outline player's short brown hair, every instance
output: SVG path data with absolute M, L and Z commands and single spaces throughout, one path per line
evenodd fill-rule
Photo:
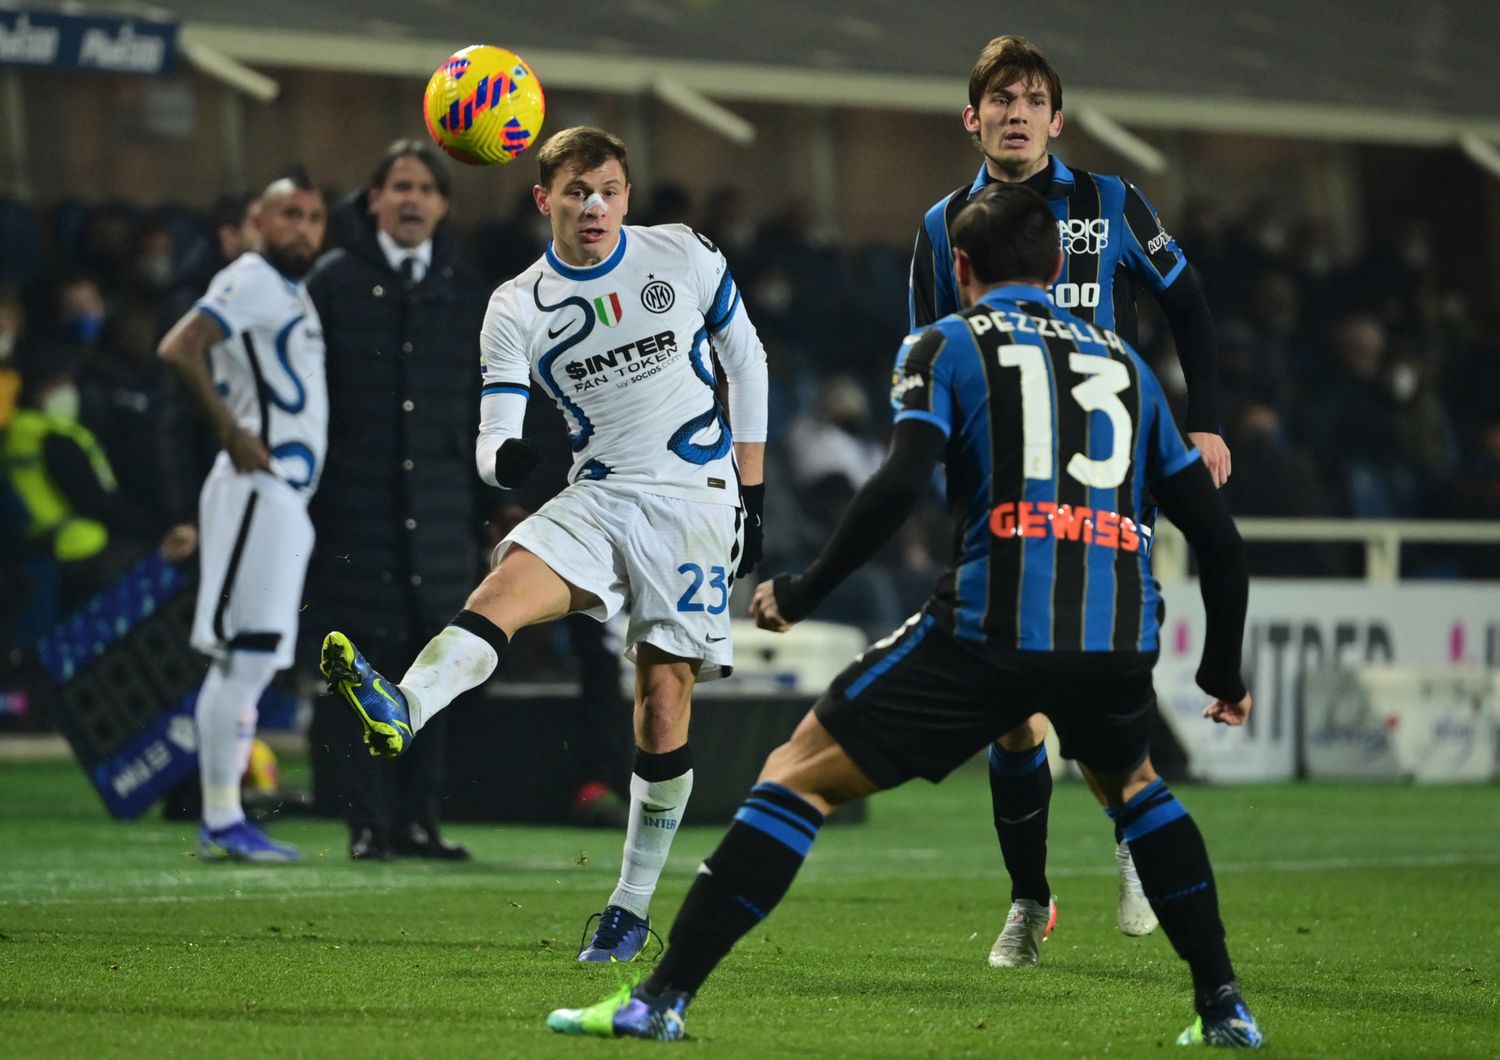
M 570 168 L 582 172 L 591 171 L 613 159 L 619 162 L 627 183 L 629 179 L 628 153 L 623 140 L 613 134 L 595 127 L 580 126 L 561 130 L 548 139 L 538 152 L 539 178 L 541 186 L 550 189 L 553 177 L 561 169 Z
M 1050 281 L 1059 253 L 1059 241 L 1057 221 L 1046 201 L 1035 192 L 1019 184 L 996 182 L 987 186 L 961 210 L 951 226 L 951 244 L 964 252 L 971 262 L 977 279 L 986 284 L 1006 280 L 1033 280 L 1044 284 Z
M 1020 80 L 1029 85 L 1039 83 L 1047 89 L 1053 114 L 1061 110 L 1063 96 L 1061 79 L 1044 54 L 1025 37 L 1004 35 L 992 39 L 982 50 L 969 76 L 968 95 L 970 105 L 977 110 L 984 93 L 998 83 L 1002 88 Z

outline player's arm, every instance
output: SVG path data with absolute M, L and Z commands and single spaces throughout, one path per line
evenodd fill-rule
M 1245 702 L 1248 711 L 1248 697 L 1241 671 L 1241 654 L 1248 599 L 1248 569 L 1244 546 L 1230 513 L 1201 460 L 1193 460 L 1180 470 L 1152 484 L 1152 491 L 1161 509 L 1184 534 L 1198 558 L 1200 589 L 1206 613 L 1206 634 L 1196 679 L 1199 687 L 1215 698 L 1215 707 L 1223 708 Z M 1236 725 L 1244 719 L 1230 714 L 1209 713 L 1210 717 Z
M 918 229 L 909 274 L 909 328 L 913 330 L 932 324 L 939 316 L 936 309 L 936 270 L 939 266 L 935 259 L 933 245 L 925 219 Z
M 764 453 L 767 434 L 769 385 L 765 349 L 745 309 L 723 253 L 701 234 L 685 229 L 694 239 L 686 244 L 689 264 L 700 288 L 700 306 L 727 392 L 728 411 L 744 515 L 744 541 L 735 576 L 747 577 L 763 556 Z
M 1206 626 L 1204 645 L 1196 680 L 1201 688 L 1216 699 L 1205 713 L 1214 720 L 1230 724 L 1242 724 L 1251 704 L 1241 674 L 1241 652 L 1248 599 L 1248 570 L 1243 543 L 1232 518 L 1198 453 L 1186 447 L 1173 422 L 1161 388 L 1146 366 L 1136 358 L 1142 393 L 1142 416 L 1140 428 L 1147 443 L 1145 477 L 1160 508 L 1186 536 L 1199 561 L 1200 589 L 1205 606 Z
M 821 601 L 849 576 L 876 555 L 911 514 L 926 491 L 933 470 L 946 443 L 947 435 L 932 423 L 914 419 L 897 422 L 889 451 L 880 468 L 855 494 L 820 556 L 801 574 L 783 574 L 757 588 L 750 611 L 762 628 L 781 631 L 811 614 Z
M 184 315 L 161 340 L 157 352 L 168 364 L 186 396 L 200 416 L 209 424 L 238 472 L 270 469 L 270 456 L 262 440 L 238 426 L 220 398 L 208 368 L 207 355 L 209 349 L 227 337 L 228 332 L 222 321 L 200 307 L 195 307 Z
M 1154 207 L 1134 185 L 1125 180 L 1124 216 L 1127 230 L 1125 260 L 1132 273 L 1153 291 L 1171 330 L 1188 390 L 1186 425 L 1190 440 L 1200 449 L 1216 486 L 1224 484 L 1231 471 L 1230 453 L 1222 439 L 1217 403 L 1217 338 L 1208 302 L 1199 276 L 1171 236 L 1166 232 Z
M 480 333 L 480 345 L 482 362 L 479 430 L 476 442 L 476 467 L 481 480 L 490 485 L 505 489 L 518 488 L 530 478 L 540 460 L 540 454 L 536 445 L 523 437 L 524 420 L 530 393 L 529 364 L 505 287 L 501 287 L 491 299 Z

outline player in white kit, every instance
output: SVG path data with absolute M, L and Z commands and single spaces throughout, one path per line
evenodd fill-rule
M 191 644 L 213 660 L 196 705 L 203 804 L 199 851 L 205 858 L 276 862 L 296 860 L 296 848 L 275 842 L 245 819 L 238 792 L 254 735 L 258 700 L 276 672 L 292 664 L 304 576 L 315 536 L 306 511 L 324 460 L 328 418 L 323 339 L 318 315 L 301 281 L 322 245 L 327 211 L 320 193 L 302 177 L 278 180 L 264 191 L 254 215 L 264 243 L 261 252 L 246 252 L 214 277 L 206 293 L 163 339 L 159 351 L 224 446 L 200 493 L 200 578 Z
M 572 128 L 554 135 L 540 151 L 535 203 L 552 224 L 553 239 L 544 256 L 493 294 L 481 335 L 483 388 L 477 462 L 483 481 L 504 488 L 519 486 L 537 465 L 536 448 L 519 434 L 533 384 L 563 409 L 574 456 L 570 485 L 520 525 L 496 548 L 493 568 L 452 622 L 427 645 L 397 686 L 377 674 L 340 632 L 327 635 L 322 666 L 334 689 L 364 723 L 372 754 L 400 754 L 426 719 L 492 674 L 511 636 L 521 628 L 581 611 L 600 620 L 627 611 L 626 655 L 636 661 L 635 760 L 622 875 L 578 960 L 629 961 L 649 938 L 649 904 L 693 784 L 688 732 L 693 683 L 728 675 L 732 662 L 728 600 L 734 577 L 748 573 L 760 556 L 767 387 L 764 351 L 718 248 L 685 226 L 624 227 L 629 198 L 627 153 L 621 140 L 596 128 Z M 716 363 L 728 385 L 728 416 L 718 401 Z

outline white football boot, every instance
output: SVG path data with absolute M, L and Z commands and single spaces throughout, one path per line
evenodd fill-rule
M 1045 906 L 1033 900 L 1020 899 L 1013 902 L 1004 927 L 989 952 L 988 962 L 991 967 L 1015 967 L 1036 966 L 1039 962 L 1041 944 L 1046 940 L 1055 926 L 1057 917 L 1055 898 Z
M 1115 852 L 1119 876 L 1119 894 L 1117 908 L 1117 923 L 1120 931 L 1128 936 L 1145 936 L 1155 930 L 1159 922 L 1144 893 L 1128 844 L 1120 841 Z

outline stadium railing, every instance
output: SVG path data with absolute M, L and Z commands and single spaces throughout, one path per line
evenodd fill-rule
M 1365 554 L 1364 580 L 1373 584 L 1392 584 L 1400 581 L 1402 546 L 1408 544 L 1447 544 L 1473 546 L 1500 545 L 1500 523 L 1468 521 L 1281 518 L 1238 518 L 1235 522 L 1246 542 L 1286 542 L 1364 544 Z M 1188 578 L 1189 548 L 1182 533 L 1164 518 L 1157 523 L 1152 562 L 1157 578 L 1166 585 Z

